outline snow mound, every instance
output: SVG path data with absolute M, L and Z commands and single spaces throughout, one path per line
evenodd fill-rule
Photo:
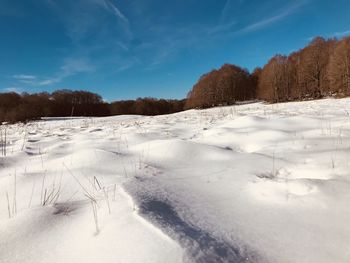
M 0 261 L 8 263 L 31 262 L 248 262 L 309 263 L 350 262 L 350 209 L 350 117 L 350 99 L 327 99 L 316 101 L 286 103 L 271 105 L 256 103 L 201 110 L 192 110 L 170 115 L 152 117 L 138 116 L 123 116 L 100 118 L 55 118 L 23 124 L 7 125 L 7 155 L 0 158 Z

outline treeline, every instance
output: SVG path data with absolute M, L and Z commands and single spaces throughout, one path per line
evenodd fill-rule
M 50 94 L 46 92 L 31 94 L 26 93 L 18 94 L 13 92 L 9 93 L 0 93 L 0 120 L 8 122 L 23 121 L 35 119 L 42 117 L 47 117 L 60 116 L 64 117 L 69 116 L 105 116 L 109 115 L 109 109 L 108 104 L 103 102 L 101 96 L 90 92 L 84 91 L 59 90 Z
M 127 114 L 146 115 L 152 116 L 153 115 L 157 115 L 168 114 L 178 112 L 184 110 L 185 100 L 171 100 L 148 98 L 140 98 L 136 100 L 129 100 L 112 102 L 110 105 L 110 111 L 111 115 L 123 115 Z
M 214 70 L 209 73 L 202 76 L 189 93 L 187 97 L 186 108 L 203 108 L 221 105 L 233 104 L 237 101 L 249 100 L 255 98 L 257 79 L 246 70 L 234 65 L 225 64 L 218 70 Z
M 287 56 L 283 55 L 276 55 L 262 68 L 257 68 L 251 73 L 247 70 L 235 65 L 225 64 L 220 69 L 212 71 L 202 76 L 189 93 L 186 100 L 171 100 L 148 98 L 141 98 L 134 100 L 118 101 L 110 103 L 104 102 L 100 95 L 85 91 L 58 90 L 52 93 L 23 94 L 11 93 L 0 93 L 0 123 L 5 121 L 10 122 L 31 120 L 43 117 L 88 116 L 103 116 L 129 114 L 152 115 L 169 114 L 192 108 L 204 108 L 222 105 L 231 105 L 238 101 L 253 100 L 264 100 L 270 102 L 281 102 L 297 100 L 316 99 L 328 96 L 336 96 L 341 97 L 350 96 L 350 36 L 340 40 L 317 37 L 306 47 Z
M 270 102 L 279 102 L 310 99 L 316 99 L 328 96 L 350 96 L 350 36 L 341 40 L 316 37 L 309 45 L 302 49 L 287 56 L 281 55 L 277 55 L 270 59 L 268 63 L 262 68 L 256 68 L 251 74 L 246 70 L 234 65 L 224 65 L 218 70 L 214 70 L 207 74 L 203 75 L 188 94 L 185 108 L 203 108 L 221 105 L 226 105 L 233 104 L 237 101 L 256 99 L 263 100 Z
M 9 122 L 24 121 L 38 119 L 42 117 L 59 117 L 82 116 L 106 116 L 124 114 L 157 115 L 173 113 L 184 109 L 185 100 L 161 100 L 150 98 L 140 98 L 136 100 L 114 102 L 109 104 L 103 101 L 102 97 L 97 94 L 85 91 L 58 90 L 52 93 L 47 92 L 31 94 L 26 93 L 18 94 L 13 92 L 5 93 L 0 93 L 0 124 L 3 122 Z

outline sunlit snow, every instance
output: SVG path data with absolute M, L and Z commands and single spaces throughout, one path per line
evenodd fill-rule
M 192 110 L 171 115 L 153 117 L 133 116 L 47 120 L 6 126 L 7 154 L 0 157 L 0 262 L 209 262 L 256 262 L 297 263 L 350 262 L 350 99 L 326 99 L 317 101 L 298 102 L 270 105 L 258 103 L 202 110 Z

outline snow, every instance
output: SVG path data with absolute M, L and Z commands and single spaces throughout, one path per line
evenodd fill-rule
M 201 110 L 192 110 L 175 114 L 154 117 L 134 116 L 123 116 L 100 118 L 70 118 L 52 119 L 22 124 L 7 125 L 7 156 L 0 156 L 0 262 L 281 262 L 350 262 L 350 158 L 350 99 L 326 99 L 317 101 L 297 102 L 270 105 L 255 103 Z

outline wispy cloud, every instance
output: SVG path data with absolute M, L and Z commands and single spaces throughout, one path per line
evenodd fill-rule
M 103 0 L 105 4 L 106 9 L 110 10 L 111 11 L 120 19 L 126 23 L 129 24 L 129 20 L 128 19 L 125 15 L 125 14 L 121 12 L 119 8 L 118 8 L 116 4 L 115 4 L 109 0 Z
M 32 86 L 47 86 L 52 85 L 58 83 L 71 76 L 75 75 L 79 73 L 85 73 L 94 71 L 95 67 L 91 64 L 89 60 L 85 58 L 66 58 L 63 64 L 60 69 L 57 73 L 50 77 L 45 77 L 32 75 L 20 74 L 13 75 L 12 78 L 20 83 L 25 84 Z
M 129 69 L 135 66 L 140 65 L 140 61 L 136 58 L 135 57 L 133 58 L 129 58 L 128 60 L 124 61 L 118 65 L 115 71 L 113 72 L 116 73 L 121 72 Z
M 232 21 L 227 23 L 221 24 L 207 28 L 204 33 L 208 34 L 209 35 L 213 35 L 222 34 L 230 31 L 234 28 L 233 27 L 237 25 L 237 23 L 236 21 Z
M 116 31 L 119 31 L 119 36 L 130 37 L 131 33 L 129 20 L 127 16 L 115 2 L 115 0 L 88 0 L 60 1 L 46 0 L 47 6 L 62 22 L 66 29 L 66 33 L 73 43 L 81 46 L 87 38 L 91 39 L 92 35 L 95 41 L 100 41 L 102 37 L 106 41 L 110 40 L 107 35 L 114 35 Z M 107 12 L 110 16 L 105 16 Z M 120 33 L 121 30 L 124 33 Z
M 247 33 L 251 32 L 256 31 L 269 26 L 279 21 L 280 21 L 294 13 L 301 7 L 305 5 L 308 1 L 298 1 L 288 6 L 281 10 L 279 14 L 263 19 L 252 24 L 248 25 L 239 31 L 239 33 Z
M 219 22 L 216 24 L 191 24 L 181 28 L 177 26 L 173 27 L 165 25 L 159 26 L 155 28 L 153 33 L 152 31 L 147 32 L 154 35 L 149 42 L 143 44 L 142 47 L 145 52 L 149 50 L 154 54 L 146 69 L 153 69 L 164 63 L 168 62 L 174 55 L 188 48 L 194 49 L 201 48 L 205 42 L 209 45 L 214 42 L 235 37 L 263 29 L 281 21 L 299 10 L 303 6 L 310 2 L 312 0 L 290 0 L 288 5 L 281 6 L 280 2 L 274 2 L 274 5 L 279 4 L 280 8 L 273 6 L 268 6 L 271 11 L 273 8 L 276 12 L 258 21 L 241 25 L 238 20 L 237 22 L 231 19 L 236 16 L 229 16 L 232 10 L 236 10 L 241 5 L 247 1 L 241 0 L 237 1 L 227 0 L 224 3 L 219 16 Z M 262 11 L 257 10 L 255 17 L 264 17 L 261 14 Z
M 14 17 L 23 17 L 25 13 L 25 9 L 24 11 L 19 4 L 14 1 L 8 0 L 2 0 L 1 3 L 0 14 L 0 18 L 1 16 Z
M 12 87 L 8 87 L 2 90 L 4 92 L 9 92 L 22 93 L 24 91 L 23 88 L 19 87 L 14 87 L 10 86 Z
M 325 35 L 329 38 L 341 38 L 347 36 L 349 36 L 350 34 L 350 30 L 344 30 L 346 31 L 341 31 L 333 32 L 329 34 Z M 318 36 L 316 34 L 315 36 L 307 37 L 306 40 L 311 41 Z
M 336 32 L 331 35 L 338 37 L 341 37 L 350 35 L 350 30 L 346 30 L 348 31 Z
M 14 78 L 14 79 L 27 81 L 31 81 L 36 79 L 36 76 L 32 75 L 20 74 L 16 75 L 11 76 Z
M 227 0 L 221 12 L 220 19 L 220 23 L 224 22 L 226 20 L 228 11 L 231 5 L 231 0 Z
M 130 11 L 127 4 L 119 6 L 117 0 L 60 0 L 46 0 L 50 11 L 59 18 L 65 29 L 65 34 L 70 38 L 73 45 L 63 52 L 67 52 L 66 57 L 84 57 L 84 60 L 74 59 L 71 61 L 64 60 L 62 65 L 52 77 L 43 79 L 35 84 L 44 86 L 57 83 L 70 76 L 75 74 L 92 71 L 98 68 L 103 68 L 108 64 L 110 69 L 117 69 L 118 72 L 127 69 L 138 63 L 131 62 L 127 59 L 133 56 L 130 43 L 134 37 L 131 30 L 130 21 L 126 11 Z M 90 59 L 94 58 L 94 67 L 91 67 Z
M 47 78 L 36 83 L 40 86 L 45 86 L 54 84 L 63 81 L 64 79 L 77 74 L 82 73 L 92 72 L 96 69 L 95 68 L 90 62 L 87 58 L 66 58 L 63 65 L 61 67 L 59 72 L 54 76 L 50 78 Z
M 66 77 L 79 73 L 87 72 L 91 72 L 95 70 L 95 68 L 88 58 L 81 57 L 83 58 L 66 58 L 64 62 L 64 64 L 61 68 L 61 75 L 62 77 Z

